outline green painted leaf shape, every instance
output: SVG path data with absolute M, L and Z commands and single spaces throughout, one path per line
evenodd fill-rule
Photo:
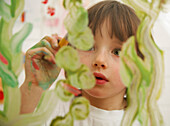
M 86 27 L 86 29 L 84 31 L 77 34 L 72 34 L 74 35 L 70 34 L 69 34 L 68 38 L 69 42 L 77 48 L 81 50 L 88 50 L 93 46 L 94 42 L 93 35 L 91 29 L 88 27 Z
M 11 0 L 11 5 L 10 10 L 12 18 L 13 17 L 15 17 L 16 6 L 17 0 Z
M 9 35 L 7 31 L 8 31 L 8 26 L 6 22 L 2 17 L 0 20 L 0 50 L 2 55 L 8 60 L 9 64 L 11 64 L 11 58 L 12 60 L 11 56 L 12 58 L 11 53 L 12 53 L 9 45 Z
M 82 7 L 77 7 L 79 8 L 74 8 L 70 10 L 69 14 L 67 16 L 64 20 L 64 25 L 66 28 L 69 34 L 78 34 L 79 32 L 83 32 L 86 28 L 88 25 L 88 14 L 86 10 Z
M 0 0 L 0 16 L 3 16 L 1 17 L 5 19 L 3 20 L 6 20 L 8 22 L 11 18 L 10 7 L 6 2 L 5 4 L 4 0 Z
M 73 119 L 71 115 L 72 114 L 67 114 L 67 115 L 63 117 L 61 116 L 56 117 L 54 120 L 53 119 L 50 125 L 51 126 L 73 126 Z
M 80 63 L 77 51 L 71 47 L 69 46 L 65 46 L 60 49 L 59 50 L 55 57 L 56 63 L 59 67 L 63 68 L 67 71 L 75 71 L 80 67 Z
M 3 126 L 5 126 L 5 124 L 8 120 L 8 119 L 3 111 L 0 111 L 0 124 Z
M 74 99 L 70 107 L 70 111 L 74 119 L 79 120 L 83 120 L 88 117 L 89 113 L 89 102 L 86 98 L 82 97 L 78 97 Z
M 2 79 L 2 83 L 4 80 L 6 84 L 11 87 L 17 87 L 18 83 L 17 79 L 13 73 L 6 67 L 8 66 L 5 66 L 1 61 L 0 64 L 0 76 Z
M 131 44 L 134 40 L 134 37 L 130 37 L 124 45 L 123 44 L 122 50 L 120 54 L 120 72 L 121 78 L 124 84 L 128 87 L 129 87 L 131 83 L 133 78 L 133 74 L 131 68 L 127 65 L 130 65 L 128 54 L 129 53 L 128 50 L 131 46 Z
M 7 85 L 5 81 L 4 84 L 4 94 L 5 98 L 4 109 L 4 113 L 8 119 L 8 120 L 12 120 L 17 117 L 20 113 L 21 98 L 20 95 L 20 89 L 17 87 L 14 88 Z
M 74 97 L 74 95 L 65 89 L 62 85 L 63 83 L 67 83 L 67 84 L 69 83 L 65 80 L 59 80 L 57 83 L 56 90 L 58 91 L 56 91 L 58 96 L 59 96 L 61 100 L 65 101 L 69 101 L 70 99 Z
M 20 53 L 16 54 L 15 55 L 13 54 L 12 56 L 11 69 L 17 77 L 18 76 L 19 76 L 21 71 L 23 70 L 24 64 L 24 54 L 23 53 Z
M 79 6 L 78 5 L 80 6 L 82 4 L 82 0 L 63 0 L 63 5 L 65 9 L 72 9 L 75 5 Z
M 30 33 L 32 31 L 33 25 L 30 23 L 26 23 L 22 29 L 18 32 L 13 35 L 10 41 L 11 41 L 11 46 L 13 53 L 20 53 L 21 52 L 21 48 L 23 43 L 26 38 Z
M 72 73 L 68 72 L 67 75 L 68 73 L 68 79 L 71 85 L 77 88 L 85 89 L 89 89 L 93 87 L 95 84 L 95 78 L 93 74 L 91 72 L 88 67 L 83 64 L 82 64 L 80 68 L 75 72 L 77 73 Z

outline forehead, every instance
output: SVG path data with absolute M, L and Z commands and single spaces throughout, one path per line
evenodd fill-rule
M 103 22 L 107 22 L 108 32 L 111 38 L 114 36 L 115 36 L 122 41 L 126 41 L 125 40 L 132 35 L 134 35 L 136 30 L 139 23 L 139 21 L 137 17 L 132 9 L 124 5 L 114 1 L 108 1 L 106 2 L 102 2 L 96 5 L 88 10 L 89 23 L 89 27 L 91 28 L 94 35 L 95 35 L 96 31 L 98 31 L 98 29 L 101 33 L 101 26 L 105 23 Z
M 101 26 L 100 29 L 97 29 L 95 35 L 94 34 L 95 42 L 100 43 L 112 45 L 122 45 L 123 43 L 123 41 L 122 41 L 113 34 L 111 38 L 109 31 L 110 33 L 110 25 L 109 27 L 110 24 L 105 21 Z
M 114 32 L 112 28 L 112 25 L 109 20 L 105 19 L 101 25 L 100 23 L 100 27 L 96 28 L 95 35 L 95 36 L 98 35 L 96 36 L 101 36 L 101 38 L 106 38 L 106 36 L 108 40 L 109 39 L 115 41 L 119 41 L 120 43 L 124 41 L 118 37 L 117 37 L 115 33 L 116 33 L 116 31 Z
M 127 23 L 122 22 L 120 19 L 120 17 L 115 16 L 111 14 L 109 14 L 107 15 L 98 17 L 98 19 L 97 20 L 93 20 L 90 25 L 89 25 L 92 30 L 92 31 L 95 36 L 96 32 L 99 32 L 101 35 L 102 37 L 103 31 L 104 29 L 105 31 L 103 32 L 106 32 L 109 36 L 111 38 L 115 37 L 122 41 L 124 41 L 128 38 L 129 34 L 128 36 L 129 33 L 125 30 L 127 26 Z

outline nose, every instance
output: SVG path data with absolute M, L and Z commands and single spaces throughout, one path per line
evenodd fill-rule
M 100 67 L 105 69 L 106 67 L 106 65 L 98 62 L 99 63 L 95 63 L 94 66 L 100 68 Z
M 93 62 L 93 67 L 100 69 L 106 69 L 108 65 L 107 66 L 107 62 L 106 55 L 99 53 L 101 54 L 96 55 Z

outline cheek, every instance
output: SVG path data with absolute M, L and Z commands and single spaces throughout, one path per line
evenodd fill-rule
M 89 63 L 87 61 L 89 60 L 85 57 L 81 57 L 83 58 L 80 58 L 80 62 L 83 64 L 87 65 Z
M 118 84 L 119 88 L 125 88 L 126 87 L 121 79 L 120 72 L 118 69 L 117 74 L 118 76 L 117 77 L 118 79 L 117 80 L 119 84 L 119 86 Z
M 119 60 L 116 64 L 112 64 L 113 67 L 112 68 L 110 72 L 111 73 L 110 76 L 111 74 L 110 78 L 111 78 L 113 83 L 116 84 L 118 84 L 117 87 L 122 88 L 126 87 L 125 86 L 122 81 L 120 75 L 120 67 Z
M 118 75 L 118 77 L 120 84 L 121 87 L 126 87 L 122 80 L 121 81 L 120 70 L 120 64 L 117 71 Z
M 112 73 L 111 80 L 111 84 L 110 82 L 111 87 L 110 87 L 114 92 L 116 94 L 120 92 L 125 89 L 126 89 L 126 87 L 123 83 L 120 76 L 119 72 L 119 68 L 115 68 L 114 73 Z
M 81 51 L 78 51 L 79 56 L 80 60 L 81 63 L 86 65 L 89 66 L 90 66 L 90 57 L 89 53 Z

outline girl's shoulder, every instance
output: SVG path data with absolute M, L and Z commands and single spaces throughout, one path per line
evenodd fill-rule
M 88 121 L 88 126 L 107 126 L 105 125 L 110 126 L 120 126 L 121 124 L 122 119 L 124 114 L 124 110 L 123 109 L 121 110 L 110 110 L 112 111 L 105 110 L 98 108 L 95 107 L 90 105 L 90 113 L 87 119 Z M 140 124 L 138 120 L 135 120 L 133 124 L 133 126 L 140 126 Z
M 123 118 L 124 110 L 114 110 L 110 111 L 97 108 L 91 105 L 90 106 L 90 110 L 89 115 L 85 120 L 75 121 L 74 122 L 74 126 L 107 126 L 120 126 L 122 118 Z M 49 126 L 52 120 L 58 116 L 63 116 L 69 111 L 69 107 L 71 103 L 71 101 L 67 102 L 59 101 L 49 119 L 46 123 L 45 126 Z M 133 126 L 140 126 L 140 123 L 136 120 L 133 124 Z
M 69 107 L 71 103 L 70 101 L 68 102 L 64 102 L 60 100 L 59 99 L 58 103 L 54 109 L 53 113 L 51 113 L 51 116 L 50 116 L 48 121 L 45 123 L 45 126 L 50 126 L 51 121 L 58 116 L 63 116 L 67 113 L 69 112 Z

